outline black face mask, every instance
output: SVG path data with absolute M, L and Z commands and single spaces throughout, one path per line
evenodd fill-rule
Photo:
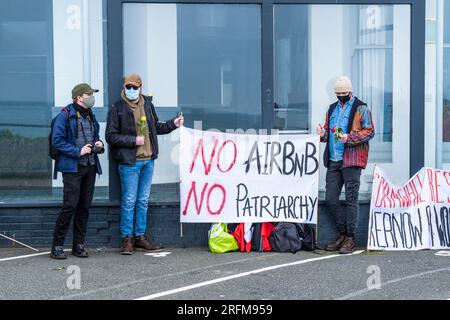
M 344 104 L 350 100 L 350 95 L 345 95 L 347 96 L 337 96 L 338 100 L 342 103 Z

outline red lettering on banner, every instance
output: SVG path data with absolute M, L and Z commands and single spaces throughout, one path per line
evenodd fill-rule
M 440 176 L 440 171 L 435 170 L 435 191 L 436 199 L 436 203 L 444 203 L 444 201 L 439 201 L 439 196 L 440 184 L 438 182 L 438 173 Z
M 217 155 L 217 168 L 223 173 L 229 172 L 234 166 L 236 162 L 237 154 L 237 148 L 236 144 L 232 141 L 230 140 L 228 140 L 224 142 L 220 148 Z M 220 156 L 223 150 L 228 143 L 230 143 L 233 145 L 234 149 L 233 148 L 234 153 L 233 156 L 233 160 L 227 170 L 222 170 L 220 166 Z
M 404 202 L 404 207 L 409 207 L 411 204 L 411 199 L 409 190 L 408 186 L 411 184 L 407 184 L 402 190 L 404 195 L 401 197 L 403 198 L 405 203 Z
M 411 182 L 414 198 L 414 205 L 417 206 L 420 202 L 420 196 L 417 188 L 415 183 L 414 182 L 414 181 Z
M 397 207 L 395 204 L 395 202 L 398 202 L 398 207 L 399 207 L 403 207 L 404 203 L 404 202 L 399 192 L 399 190 L 396 190 L 392 189 L 391 192 L 391 197 L 394 201 L 394 207 Z
M 221 185 L 215 184 L 208 190 L 208 184 L 209 183 L 205 183 L 201 192 L 200 201 L 198 198 L 196 184 L 194 180 L 191 185 L 183 211 L 183 215 L 187 215 L 187 211 L 193 194 L 195 207 L 198 216 L 200 215 L 203 205 L 206 191 L 208 191 L 207 196 L 207 207 L 209 214 L 214 215 L 220 215 L 225 205 L 226 199 L 226 192 L 225 188 Z M 223 195 L 221 203 L 219 209 L 216 211 L 211 210 L 210 201 L 211 194 L 214 189 L 219 189 Z
M 212 215 L 220 215 L 224 207 L 226 200 L 226 193 L 225 189 L 222 185 L 216 184 L 210 188 L 210 189 L 208 193 L 207 200 L 207 204 L 208 212 Z M 217 188 L 221 190 L 223 195 L 222 202 L 219 209 L 216 211 L 212 211 L 210 205 L 210 196 L 213 190 Z
M 422 184 L 422 181 L 420 179 L 419 175 L 416 176 L 420 186 L 420 191 L 419 193 L 417 187 L 416 189 L 414 182 L 413 184 L 418 196 L 418 203 L 422 203 L 426 201 L 422 199 L 422 192 L 424 187 L 424 183 L 426 178 L 425 176 Z
M 386 197 L 389 202 L 389 208 L 393 208 L 393 203 L 392 198 L 391 200 L 389 193 L 390 195 L 390 189 L 391 191 L 390 185 L 386 182 L 388 181 L 385 181 L 385 185 L 383 189 L 384 196 Z
M 212 163 L 212 161 L 214 157 L 217 145 L 219 141 L 218 140 L 214 138 L 214 143 L 213 148 L 210 155 L 208 165 L 206 162 L 205 156 L 204 143 L 203 139 L 199 139 L 197 146 L 191 166 L 190 171 L 191 174 L 195 165 L 196 160 L 201 150 L 203 165 L 205 169 L 205 175 L 208 175 L 211 169 Z
M 414 205 L 416 205 L 416 206 L 420 203 L 426 202 L 422 199 L 422 198 L 421 194 L 424 186 L 422 182 L 420 180 L 418 176 L 417 176 L 420 187 L 420 192 L 417 190 L 419 190 L 416 186 L 415 182 L 413 181 L 411 181 L 412 189 L 413 187 L 414 197 Z
M 380 197 L 380 193 L 382 185 L 381 180 L 378 184 L 377 194 L 375 199 L 375 203 L 374 206 L 378 208 L 379 208 L 383 205 L 382 204 L 380 199 L 383 197 Z
M 202 190 L 199 204 L 197 194 L 196 187 L 196 183 L 194 180 L 191 185 L 191 187 L 188 194 L 185 206 L 183 210 L 183 215 L 187 215 L 187 210 L 189 205 L 192 194 L 194 195 L 195 207 L 196 207 L 197 215 L 199 215 L 203 204 L 204 196 L 206 189 L 207 189 L 208 183 L 205 184 Z
M 444 177 L 446 180 L 448 186 L 450 186 L 450 172 L 446 171 L 443 172 Z M 447 200 L 448 203 L 450 203 L 450 197 L 448 197 Z
M 433 170 L 429 169 L 427 169 L 427 174 L 429 187 L 430 191 L 431 201 L 434 202 L 435 202 L 434 186 L 433 175 Z

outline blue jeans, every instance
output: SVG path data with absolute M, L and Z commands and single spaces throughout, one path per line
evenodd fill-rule
M 120 225 L 122 237 L 132 237 L 133 235 L 137 237 L 145 234 L 147 226 L 147 216 L 148 204 L 154 167 L 154 160 L 149 160 L 147 161 L 137 161 L 135 165 L 129 165 L 123 164 L 119 165 L 119 171 L 121 182 L 122 191 L 121 208 L 121 221 Z

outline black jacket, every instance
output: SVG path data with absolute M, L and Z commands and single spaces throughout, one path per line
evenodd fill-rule
M 109 111 L 106 130 L 106 140 L 111 147 L 113 157 L 119 164 L 128 164 L 132 165 L 136 163 L 136 156 L 137 152 L 136 141 L 137 136 L 134 116 L 132 110 L 122 98 L 121 100 L 113 104 Z M 145 101 L 144 108 L 150 133 L 150 139 L 153 151 L 152 160 L 158 159 L 158 143 L 157 134 L 168 134 L 177 128 L 172 120 L 165 122 L 159 122 L 155 109 L 150 97 L 144 96 Z

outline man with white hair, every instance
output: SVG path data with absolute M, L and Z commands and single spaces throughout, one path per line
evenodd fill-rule
M 317 133 L 321 136 L 321 141 L 327 144 L 324 154 L 324 164 L 327 168 L 326 179 L 326 200 L 327 208 L 334 218 L 337 229 L 340 235 L 336 241 L 326 246 L 326 250 L 331 251 L 339 250 L 340 254 L 349 254 L 355 250 L 355 242 L 354 238 L 358 223 L 359 209 L 358 197 L 359 193 L 361 170 L 366 168 L 368 160 L 369 148 L 369 141 L 374 135 L 374 129 L 371 112 L 368 106 L 354 95 L 351 81 L 348 77 L 340 76 L 335 83 L 335 93 L 338 100 L 329 107 L 324 125 L 318 124 Z M 340 193 L 345 184 L 346 211 L 344 211 L 339 200 Z

